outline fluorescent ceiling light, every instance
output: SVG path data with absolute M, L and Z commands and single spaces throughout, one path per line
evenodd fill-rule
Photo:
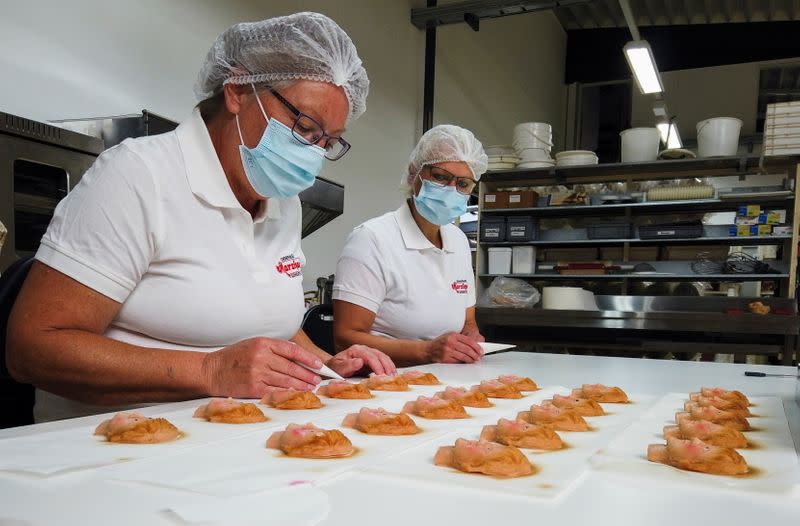
M 647 41 L 640 40 L 628 42 L 623 49 L 630 68 L 635 78 L 640 91 L 644 94 L 663 93 L 663 88 L 651 49 Z
M 682 142 L 680 138 L 677 126 L 673 123 L 662 122 L 656 125 L 660 133 L 662 142 L 665 144 L 667 149 L 675 149 L 682 148 Z

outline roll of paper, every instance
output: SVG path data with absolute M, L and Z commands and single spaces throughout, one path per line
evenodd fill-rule
M 589 291 L 576 287 L 544 287 L 542 295 L 542 305 L 544 309 L 559 310 L 575 310 L 598 311 L 599 309 L 595 300 L 594 294 Z

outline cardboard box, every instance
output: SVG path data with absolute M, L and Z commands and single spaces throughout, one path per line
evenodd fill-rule
M 536 206 L 538 199 L 538 194 L 531 190 L 523 190 L 521 191 L 512 191 L 508 192 L 508 208 L 530 208 Z
M 772 235 L 792 235 L 792 225 L 774 225 L 772 229 Z
M 772 235 L 773 225 L 763 224 L 759 225 L 758 226 L 758 230 L 757 235 L 762 236 L 767 236 Z
M 738 208 L 738 216 L 747 217 L 757 217 L 760 215 L 761 211 L 760 205 L 743 205 Z
M 759 225 L 739 225 L 737 226 L 729 226 L 729 236 L 734 237 L 744 237 L 759 236 Z
M 760 215 L 764 216 L 764 220 L 759 222 L 762 224 L 778 225 L 786 222 L 786 209 L 782 210 L 773 210 L 764 212 Z
M 484 193 L 484 199 L 483 206 L 487 209 L 493 209 L 508 208 L 509 202 L 509 196 L 510 192 L 504 191 L 493 191 Z

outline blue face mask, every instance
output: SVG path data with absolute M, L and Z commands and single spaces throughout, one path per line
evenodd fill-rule
M 237 114 L 236 120 L 241 142 L 239 148 L 244 171 L 253 189 L 263 197 L 287 198 L 297 195 L 304 190 L 312 186 L 323 165 L 325 150 L 317 145 L 303 145 L 295 139 L 290 128 L 273 118 L 268 118 L 260 100 L 256 97 L 261 111 L 268 123 L 267 127 L 258 144 L 253 148 L 249 148 L 244 145 Z
M 415 207 L 420 214 L 427 220 L 434 224 L 442 226 L 450 223 L 457 218 L 466 213 L 468 196 L 463 194 L 458 193 L 454 186 L 439 186 L 427 180 L 422 180 L 422 185 L 418 194 L 414 198 Z

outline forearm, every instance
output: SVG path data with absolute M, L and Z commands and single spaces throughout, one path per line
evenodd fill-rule
M 86 331 L 67 329 L 51 329 L 32 332 L 22 335 L 9 333 L 8 348 L 10 369 L 15 378 L 66 398 L 99 405 L 115 405 L 182 400 L 207 396 L 207 390 L 202 362 L 207 353 L 146 348 L 128 344 Z
M 471 332 L 479 332 L 479 329 L 477 323 L 473 320 L 466 320 L 463 327 L 461 333 L 464 334 Z
M 327 363 L 332 357 L 331 355 L 313 343 L 313 342 L 304 331 L 303 329 L 300 329 L 294 337 L 290 341 L 296 344 L 320 358 L 323 363 Z
M 369 333 L 351 329 L 342 329 L 336 335 L 337 349 L 343 349 L 356 344 L 365 345 L 381 351 L 390 357 L 395 364 L 400 367 L 429 363 L 427 348 L 429 342 L 418 340 L 409 340 L 395 339 L 373 335 Z

